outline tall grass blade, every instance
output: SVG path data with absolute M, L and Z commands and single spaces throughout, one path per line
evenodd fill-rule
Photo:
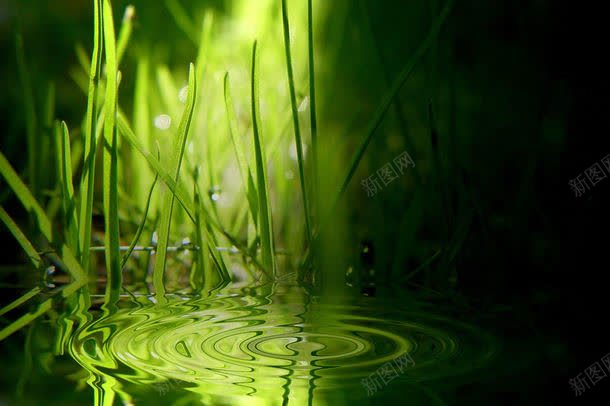
M 175 198 L 175 194 L 170 189 L 167 193 L 161 215 L 157 256 L 153 272 L 153 283 L 159 300 L 164 297 L 165 289 L 163 282 L 163 275 L 165 270 L 168 244 L 170 236 L 172 215 Z M 174 182 L 177 184 L 179 180 L 180 171 L 185 149 L 187 137 L 191 125 L 197 92 L 197 84 L 195 68 L 193 64 L 190 64 L 189 71 L 188 94 L 186 104 L 178 130 L 177 148 L 171 164 L 174 171 Z
M 311 241 L 310 214 L 307 196 L 304 164 L 303 151 L 300 127 L 298 115 L 298 110 L 294 80 L 294 76 L 290 44 L 290 28 L 286 0 L 282 0 L 282 15 L 286 63 L 288 78 L 294 131 L 299 171 L 300 182 L 304 211 L 306 234 L 308 245 Z
M 94 34 L 93 49 L 90 66 L 84 136 L 84 154 L 83 171 L 81 176 L 80 191 L 81 196 L 80 205 L 79 225 L 81 262 L 84 269 L 88 274 L 90 258 L 89 249 L 91 242 L 91 229 L 95 173 L 95 159 L 97 147 L 96 137 L 97 119 L 96 106 L 97 102 L 101 68 L 101 62 L 102 54 L 101 50 L 103 37 L 101 33 L 102 23 L 101 0 L 95 0 L 94 5 Z
M 103 197 L 105 228 L 105 252 L 107 275 L 107 290 L 111 298 L 117 298 L 122 284 L 121 262 L 119 246 L 120 246 L 118 199 L 118 141 L 116 129 L 117 94 L 119 75 L 117 61 L 116 42 L 112 8 L 110 0 L 103 0 L 103 24 L 104 48 L 106 67 L 106 89 L 104 109 L 105 113 L 104 123 L 103 178 Z
M 260 235 L 261 240 L 262 260 L 263 267 L 270 271 L 274 278 L 276 273 L 275 264 L 274 241 L 272 220 L 266 172 L 266 164 L 263 146 L 261 139 L 262 137 L 260 128 L 258 84 L 257 61 L 257 42 L 255 41 L 253 45 L 251 75 L 251 102 L 255 155 L 258 198 Z
M 4 223 L 20 245 L 28 257 L 35 269 L 39 269 L 41 264 L 42 260 L 38 252 L 31 243 L 16 223 L 12 219 L 2 206 L 0 206 L 0 220 Z M 0 311 L 0 316 L 2 313 Z

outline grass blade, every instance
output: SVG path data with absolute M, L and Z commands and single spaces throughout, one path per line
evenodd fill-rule
M 81 176 L 80 193 L 81 193 L 79 223 L 79 229 L 81 262 L 86 273 L 88 272 L 90 255 L 89 250 L 91 242 L 91 229 L 95 171 L 95 159 L 97 147 L 96 138 L 97 121 L 96 106 L 97 102 L 101 68 L 101 44 L 102 38 L 101 31 L 102 23 L 101 0 L 96 0 L 94 4 L 94 38 L 93 49 L 89 73 L 89 84 L 88 89 L 86 119 L 85 117 L 83 171 Z
M 161 216 L 157 256 L 153 272 L 153 283 L 159 300 L 163 297 L 165 290 L 163 283 L 163 276 L 166 264 L 167 250 L 171 228 L 171 220 L 175 198 L 175 194 L 171 190 L 167 192 Z M 182 162 L 189 130 L 191 125 L 197 92 L 197 84 L 194 65 L 191 63 L 189 71 L 188 96 L 177 134 L 178 138 L 177 147 L 172 163 L 174 171 L 174 182 L 177 184 L 179 180 L 180 170 Z
M 119 74 L 118 70 L 115 33 L 112 8 L 109 0 L 103 0 L 103 26 L 104 48 L 106 67 L 106 91 L 104 108 L 105 114 L 104 122 L 103 179 L 103 197 L 105 228 L 105 253 L 108 283 L 107 290 L 113 298 L 119 293 L 122 282 L 119 245 L 120 247 L 118 200 L 118 148 L 116 127 L 117 95 Z
M 12 219 L 1 205 L 0 208 L 0 220 L 4 223 L 23 249 L 30 260 L 30 261 L 36 270 L 40 267 L 42 260 L 38 252 L 33 246 L 18 226 Z M 0 311 L 0 316 L 2 313 Z
M 133 30 L 133 21 L 135 17 L 135 7 L 132 5 L 128 5 L 125 10 L 123 18 L 123 23 L 120 30 L 119 35 L 117 47 L 117 63 L 119 66 L 124 54 L 126 49 Z
M 156 174 L 153 182 L 150 188 L 147 199 L 144 211 L 142 220 L 131 243 L 127 252 L 125 253 L 121 262 L 121 269 L 123 269 L 128 260 L 132 253 L 140 238 L 145 226 L 147 218 L 154 189 L 158 180 L 158 174 Z
M 257 62 L 257 42 L 255 41 L 253 45 L 252 57 L 251 80 L 251 99 L 253 130 L 255 152 L 259 215 L 259 220 L 262 255 L 262 265 L 271 272 L 274 278 L 276 273 L 275 264 L 273 229 L 271 211 L 268 198 L 269 194 L 266 173 L 266 167 L 265 156 L 261 139 L 260 122 L 258 100 L 258 76 L 256 68 Z
M 72 182 L 73 177 L 72 172 L 71 150 L 70 143 L 69 131 L 65 122 L 56 123 L 56 140 L 58 155 L 58 168 L 60 168 L 60 181 L 64 221 L 64 225 L 66 232 L 66 240 L 69 247 L 76 252 L 77 256 L 79 247 L 78 240 L 79 235 L 74 200 L 74 190 Z
M 9 304 L 0 309 L 0 317 L 12 310 L 16 308 L 41 292 L 41 288 L 35 287 L 20 297 Z
M 37 318 L 44 314 L 52 308 L 55 298 L 52 297 L 41 303 L 34 312 L 25 314 L 9 325 L 0 330 L 0 341 L 1 341 L 27 325 Z M 61 296 L 65 298 L 69 297 L 86 284 L 86 279 L 80 279 L 82 280 L 77 280 L 68 285 L 61 290 Z
M 28 175 L 27 178 L 33 195 L 36 196 L 38 191 L 37 178 L 38 178 L 37 165 L 39 161 L 38 157 L 36 137 L 37 127 L 37 118 L 30 73 L 29 75 L 25 59 L 25 54 L 22 35 L 18 34 L 16 38 L 17 64 L 18 71 L 23 91 L 26 119 L 27 158 L 28 166 L 27 171 Z
M 311 132 L 312 154 L 313 179 L 312 186 L 313 202 L 314 206 L 313 211 L 315 218 L 319 220 L 318 215 L 319 202 L 317 200 L 319 196 L 318 171 L 318 151 L 317 128 L 316 102 L 315 81 L 314 39 L 313 34 L 313 11 L 312 0 L 308 0 L 308 57 L 309 79 L 310 107 L 310 122 Z
M 304 164 L 302 142 L 298 114 L 298 110 L 294 80 L 294 74 L 292 64 L 292 59 L 290 45 L 290 30 L 286 0 L 282 0 L 282 14 L 286 63 L 288 78 L 290 94 L 293 123 L 295 138 L 300 179 L 300 183 L 303 202 L 305 222 L 306 234 L 308 245 L 310 244 L 311 240 L 310 215 L 305 182 Z
M 226 109 L 229 125 L 229 131 L 233 145 L 242 181 L 242 183 L 246 189 L 246 193 L 252 217 L 256 225 L 256 223 L 258 208 L 256 196 L 257 192 L 250 169 L 247 162 L 245 149 L 241 142 L 237 139 L 238 132 L 237 127 L 237 121 L 235 117 L 234 107 L 230 91 L 229 80 L 229 75 L 227 71 L 224 78 L 224 93 Z

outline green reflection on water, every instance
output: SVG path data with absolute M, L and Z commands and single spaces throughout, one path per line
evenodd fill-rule
M 231 291 L 209 298 L 172 297 L 163 305 L 155 303 L 154 297 L 142 296 L 135 301 L 121 302 L 117 309 L 79 320 L 85 320 L 69 339 L 69 351 L 72 357 L 90 373 L 89 384 L 94 388 L 96 404 L 115 404 L 120 398 L 126 404 L 262 404 L 358 404 L 408 396 L 411 401 L 428 403 L 436 398 L 428 383 L 442 382 L 447 377 L 463 375 L 476 367 L 486 365 L 496 353 L 495 341 L 482 330 L 454 320 L 379 299 L 365 298 L 346 299 L 344 304 L 330 304 L 319 298 L 310 296 L 296 286 L 284 286 L 265 296 L 250 296 Z M 374 377 L 374 390 L 362 384 L 367 377 Z M 394 369 L 387 375 L 379 375 L 390 366 Z M 400 364 L 406 354 L 412 362 Z

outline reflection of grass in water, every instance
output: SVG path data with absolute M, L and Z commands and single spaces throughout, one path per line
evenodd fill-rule
M 117 394 L 141 392 L 143 383 L 150 389 L 141 396 L 157 396 L 153 388 L 168 380 L 181 383 L 167 397 L 188 398 L 190 391 L 213 403 L 259 401 L 265 404 L 289 395 L 297 404 L 308 401 L 322 401 L 335 398 L 338 388 L 348 388 L 343 403 L 367 397 L 360 380 L 403 354 L 409 353 L 416 362 L 402 371 L 399 378 L 384 390 L 395 396 L 403 391 L 403 384 L 427 387 L 432 394 L 439 387 L 447 391 L 447 377 L 462 376 L 467 380 L 473 370 L 489 363 L 496 353 L 495 340 L 478 328 L 421 310 L 415 302 L 409 312 L 398 311 L 389 303 L 379 299 L 366 305 L 333 305 L 311 302 L 301 288 L 276 286 L 284 292 L 263 297 L 241 296 L 195 300 L 171 299 L 163 305 L 150 303 L 144 297 L 113 314 L 98 316 L 83 325 L 70 338 L 69 348 L 72 356 L 93 375 L 89 380 L 99 386 L 101 382 L 113 382 L 103 388 L 106 399 Z

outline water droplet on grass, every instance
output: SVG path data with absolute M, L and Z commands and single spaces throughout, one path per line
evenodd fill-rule
M 188 95 L 188 86 L 185 86 L 181 89 L 180 90 L 178 96 L 179 101 L 182 103 L 186 103 L 186 102 Z
M 160 130 L 168 130 L 171 125 L 171 118 L 170 116 L 165 114 L 161 114 L 154 119 L 154 126 Z

